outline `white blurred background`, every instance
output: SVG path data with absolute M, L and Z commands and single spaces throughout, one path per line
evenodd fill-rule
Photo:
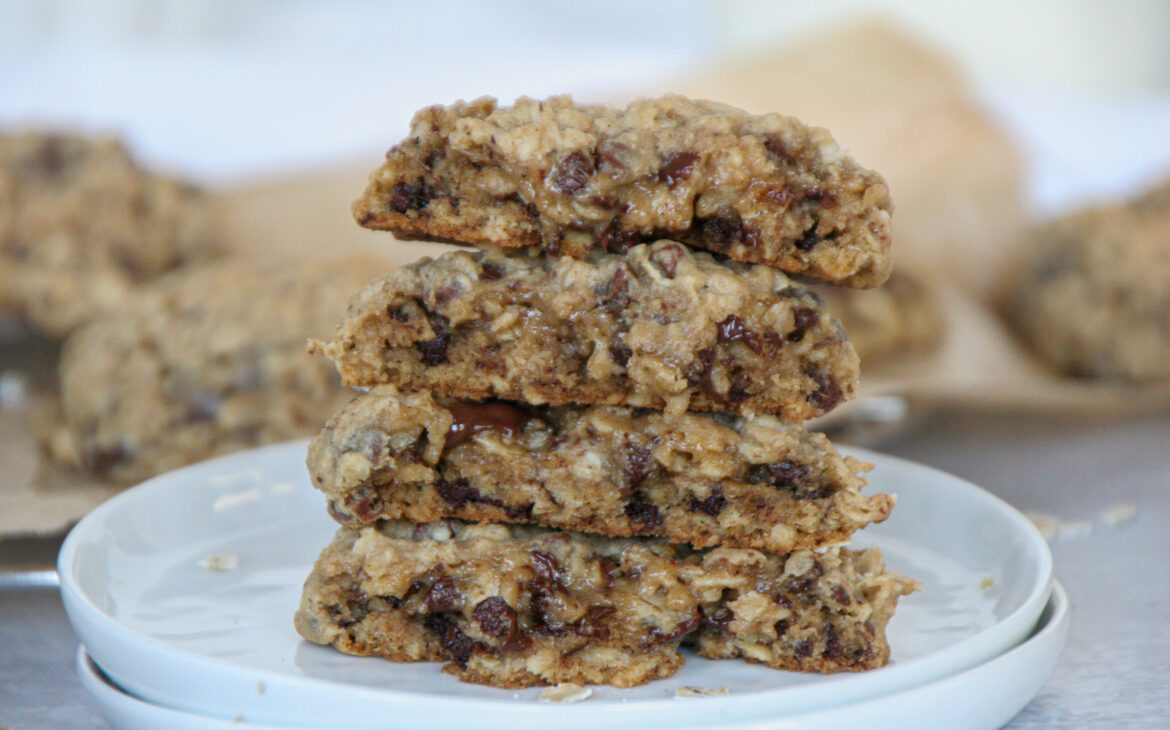
M 504 99 L 567 92 L 589 99 L 665 91 L 669 79 L 723 57 L 773 47 L 863 15 L 889 18 L 954 56 L 976 82 L 978 92 L 1024 146 L 1029 164 L 1031 203 L 1044 213 L 1090 198 L 1125 194 L 1170 169 L 1170 5 L 1162 0 L 986 0 L 980 3 L 924 3 L 917 0 L 826 0 L 819 2 L 728 0 L 595 0 L 591 2 L 377 2 L 362 0 L 5 0 L 0 3 L 0 124 L 55 123 L 110 129 L 125 134 L 146 159 L 214 184 L 357 157 L 397 140 L 415 108 L 488 93 Z

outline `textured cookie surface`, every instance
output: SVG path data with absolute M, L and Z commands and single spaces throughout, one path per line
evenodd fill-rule
M 456 518 L 486 522 L 527 522 L 618 537 L 656 535 L 698 547 L 721 545 L 784 553 L 845 542 L 855 530 L 887 517 L 895 501 L 888 495 L 862 496 L 866 464 L 839 454 L 824 436 L 768 416 L 745 419 L 712 414 L 669 414 L 618 407 L 521 407 L 503 402 L 438 401 L 426 393 L 399 393 L 391 386 L 379 386 L 348 404 L 309 445 L 308 466 L 313 483 L 329 497 L 332 514 L 344 524 L 368 523 L 381 518 L 405 518 L 417 523 Z
M 823 672 L 858 670 L 879 667 L 889 659 L 884 630 L 898 597 L 914 590 L 916 583 L 885 572 L 876 550 L 857 553 L 834 548 L 822 553 L 805 551 L 783 556 L 726 548 L 697 553 L 650 539 L 616 540 L 559 531 L 446 521 L 423 525 L 391 520 L 358 530 L 343 527 L 319 557 L 305 585 L 295 624 L 303 638 L 354 654 L 379 656 L 395 661 L 447 661 L 447 670 L 465 681 L 510 687 L 569 682 L 630 686 L 673 674 L 684 661 L 676 648 L 684 641 L 697 642 L 700 653 L 711 658 L 744 656 L 777 668 Z
M 42 331 L 60 338 L 97 313 L 122 303 L 135 286 L 178 267 L 211 258 L 218 249 L 215 213 L 206 197 L 194 187 L 142 170 L 116 140 L 29 132 L 0 134 L 0 308 L 21 312 Z
M 882 177 L 857 165 L 825 131 L 777 114 L 755 116 L 726 105 L 671 96 L 636 101 L 624 109 L 576 104 L 566 96 L 540 101 L 524 98 L 504 109 L 490 99 L 424 109 L 414 117 L 410 136 L 391 150 L 353 210 L 360 224 L 408 235 L 499 246 L 540 246 L 552 254 L 582 256 L 595 247 L 619 252 L 638 242 L 670 238 L 747 262 L 766 264 L 794 274 L 856 287 L 875 287 L 887 278 L 892 264 L 889 233 L 891 202 Z
M 723 263 L 671 241 L 661 241 L 619 254 L 594 253 L 589 259 L 557 258 L 489 250 L 474 253 L 458 251 L 396 269 L 356 294 L 332 342 L 322 345 L 349 385 L 393 384 L 404 390 L 425 390 L 446 396 L 474 399 L 496 398 L 551 405 L 570 403 L 645 406 L 679 413 L 688 409 L 775 414 L 794 422 L 823 414 L 853 394 L 858 376 L 858 359 L 839 324 L 824 309 L 819 299 L 771 267 Z
M 139 291 L 127 305 L 79 329 L 66 341 L 61 362 L 61 400 L 63 424 L 49 444 L 56 459 L 119 483 L 133 483 L 163 471 L 216 455 L 258 445 L 312 434 L 354 394 L 343 388 L 329 363 L 306 353 L 307 338 L 327 332 L 344 309 L 347 296 L 376 273 L 362 260 L 297 267 L 252 267 L 241 262 L 221 263 L 176 272 Z
M 1170 205 L 1163 207 L 1154 192 L 1133 206 L 1112 206 L 1080 211 L 1053 222 L 1034 233 L 1031 253 L 1009 288 L 1005 311 L 1009 319 L 1034 351 L 1059 370 L 1076 376 L 1137 381 L 1170 379 Z

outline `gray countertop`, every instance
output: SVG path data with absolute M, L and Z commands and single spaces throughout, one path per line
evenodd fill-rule
M 1057 578 L 1065 585 L 1072 603 L 1072 625 L 1064 655 L 1042 692 L 1014 719 L 1009 728 L 1072 728 L 1166 727 L 1170 721 L 1170 570 L 1165 563 L 1170 543 L 1170 415 L 1115 421 L 1017 415 L 940 412 L 927 414 L 912 427 L 876 446 L 880 450 L 935 466 L 978 483 L 1023 510 L 1048 513 L 1069 522 L 1083 521 L 1088 524 L 1053 542 Z M 73 665 L 77 643 L 55 591 L 48 588 L 0 588 L 0 726 L 7 728 L 107 728 L 76 676 Z M 1136 506 L 1135 518 L 1113 525 L 1103 515 L 1120 502 Z M 25 544 L 22 553 L 39 549 Z

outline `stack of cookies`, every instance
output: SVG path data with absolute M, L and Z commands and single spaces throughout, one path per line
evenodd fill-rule
M 678 671 L 683 643 L 709 659 L 741 657 L 779 669 L 828 672 L 880 667 L 890 656 L 884 632 L 898 599 L 918 584 L 885 570 L 878 551 L 842 549 L 854 531 L 890 515 L 892 496 L 861 494 L 869 465 L 839 454 L 825 437 L 800 425 L 853 395 L 859 359 L 840 325 L 791 274 L 858 288 L 876 286 L 889 275 L 889 198 L 882 178 L 851 161 L 824 131 L 778 115 L 754 117 L 732 107 L 674 97 L 639 101 L 624 109 L 584 106 L 562 97 L 499 108 L 491 99 L 426 109 L 415 116 L 410 137 L 390 151 L 354 210 L 364 226 L 477 246 L 393 270 L 356 294 L 332 341 L 313 345 L 333 359 L 346 384 L 368 389 L 333 417 L 310 446 L 307 467 L 342 527 L 307 579 L 295 625 L 309 641 L 397 661 L 442 661 L 462 680 L 509 687 L 572 682 L 632 686 Z

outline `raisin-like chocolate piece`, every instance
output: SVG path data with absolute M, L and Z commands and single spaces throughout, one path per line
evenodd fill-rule
M 825 631 L 826 638 L 824 651 L 822 656 L 829 659 L 838 659 L 844 652 L 843 647 L 839 640 L 836 630 L 833 624 L 828 624 Z
M 653 644 L 663 644 L 672 642 L 682 638 L 689 634 L 699 627 L 703 619 L 701 615 L 696 613 L 684 621 L 680 622 L 674 629 L 668 632 L 663 632 L 656 628 L 652 628 L 650 632 Z
M 815 223 L 806 231 L 804 236 L 794 244 L 799 250 L 808 252 L 824 239 L 816 232 L 817 223 Z
M 658 171 L 657 177 L 658 183 L 665 183 L 671 190 L 677 185 L 686 181 L 691 177 L 695 163 L 700 159 L 699 155 L 693 152 L 682 152 L 674 154 L 668 158 Z
M 500 648 L 508 652 L 522 651 L 531 646 L 531 641 L 521 628 L 515 611 L 501 596 L 492 596 L 482 601 L 473 609 L 472 616 L 485 634 L 501 641 Z
M 685 374 L 685 377 L 689 385 L 694 386 L 699 384 L 708 379 L 713 365 L 715 352 L 713 348 L 704 348 L 695 353 L 696 356 L 689 366 Z
M 617 267 L 612 277 L 606 284 L 602 292 L 602 296 L 604 300 L 603 307 L 609 312 L 616 315 L 627 308 L 631 300 L 630 289 L 631 271 L 628 264 L 621 262 Z
M 453 282 L 441 288 L 435 294 L 435 303 L 439 305 L 443 304 L 460 295 L 463 291 L 462 287 L 458 282 Z
M 586 188 L 592 175 L 595 171 L 595 165 L 592 156 L 579 150 L 570 154 L 555 164 L 550 173 L 551 186 L 558 191 L 571 195 L 575 195 Z
M 501 265 L 497 263 L 488 261 L 482 264 L 481 271 L 481 279 L 488 280 L 497 280 L 503 277 L 505 273 L 505 268 Z
M 794 310 L 794 329 L 788 334 L 787 339 L 792 342 L 797 342 L 801 341 L 809 330 L 817 326 L 820 315 L 818 311 L 814 309 L 801 307 Z
M 704 627 L 720 630 L 725 630 L 734 619 L 734 612 L 729 608 L 725 607 L 721 607 L 711 613 L 704 615 L 703 620 Z
M 832 595 L 835 601 L 844 606 L 850 606 L 852 602 L 847 590 L 842 585 L 836 585 L 832 590 Z
M 553 554 L 543 551 L 534 551 L 530 553 L 530 561 L 533 569 L 536 574 L 539 581 L 546 585 L 552 586 L 559 585 L 561 570 L 561 565 Z
M 812 655 L 814 648 L 814 641 L 811 639 L 803 639 L 795 643 L 794 649 L 796 656 L 800 658 L 807 658 Z

